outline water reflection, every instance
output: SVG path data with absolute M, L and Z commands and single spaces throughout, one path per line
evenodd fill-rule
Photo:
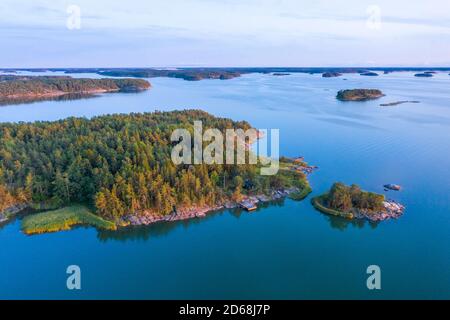
M 322 214 L 328 222 L 333 229 L 338 229 L 336 230 L 344 231 L 345 230 L 350 226 L 360 229 L 364 228 L 366 225 L 372 229 L 376 229 L 378 226 L 380 222 L 371 221 L 364 219 L 355 219 L 351 220 L 340 217 Z
M 17 221 L 19 221 L 20 222 L 25 216 L 36 212 L 35 210 L 28 208 L 27 208 L 12 216 L 12 217 L 7 220 L 0 223 L 0 230 L 11 224 L 13 224 Z
M 0 99 L 0 106 L 35 103 L 43 101 L 66 101 L 83 99 L 87 99 L 101 96 L 99 95 L 80 93 L 72 93 L 56 96 L 29 97 L 25 98 L 24 97 L 18 98 L 4 98 Z
M 257 214 L 264 209 L 270 206 L 278 206 L 280 207 L 284 205 L 284 199 L 280 199 L 275 201 L 260 203 L 257 210 L 250 213 L 239 208 L 219 210 L 208 214 L 204 217 L 200 218 L 193 218 L 179 221 L 161 222 L 156 223 L 146 226 L 131 226 L 120 228 L 116 231 L 106 230 L 98 230 L 97 238 L 102 242 L 106 242 L 110 240 L 114 240 L 123 242 L 137 240 L 146 241 L 150 239 L 165 236 L 177 228 L 188 228 L 198 224 L 220 216 L 224 214 L 230 214 L 234 217 L 239 219 L 244 214 Z

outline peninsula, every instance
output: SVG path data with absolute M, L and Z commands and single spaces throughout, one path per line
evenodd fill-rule
M 0 101 L 10 101 L 19 100 L 23 101 L 30 100 L 41 100 L 47 98 L 52 98 L 69 94 L 79 94 L 90 95 L 109 92 L 136 92 L 150 88 L 150 83 L 142 79 L 99 79 L 73 78 L 66 76 L 28 76 L 0 75 Z
M 311 191 L 306 175 L 308 164 L 289 160 L 281 160 L 279 173 L 272 176 L 259 175 L 262 164 L 249 165 L 175 165 L 171 159 L 172 143 L 170 139 L 172 131 L 176 128 L 193 129 L 193 120 L 201 120 L 205 129 L 214 127 L 224 133 L 227 127 L 246 130 L 252 127 L 245 121 L 236 122 L 228 119 L 218 118 L 199 110 L 180 111 L 122 115 L 110 115 L 91 118 L 72 118 L 51 122 L 21 123 L 0 123 L 0 217 L 9 218 L 20 209 L 30 208 L 42 213 L 30 215 L 23 220 L 23 231 L 28 234 L 65 230 L 78 224 L 87 224 L 102 228 L 112 229 L 130 224 L 147 224 L 159 221 L 176 220 L 200 217 L 213 210 L 279 199 L 288 196 L 297 200 L 305 198 Z
M 359 186 L 354 184 L 350 187 L 338 182 L 333 184 L 329 192 L 317 197 L 314 197 L 311 201 L 314 207 L 323 213 L 343 217 L 349 219 L 366 219 L 372 221 L 380 221 L 392 218 L 398 218 L 404 213 L 404 206 L 392 200 L 386 200 L 384 195 L 368 192 L 361 190 Z

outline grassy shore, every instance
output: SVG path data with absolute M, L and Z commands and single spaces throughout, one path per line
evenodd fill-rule
M 91 212 L 84 206 L 78 205 L 71 206 L 56 210 L 43 212 L 25 217 L 22 222 L 22 231 L 26 234 L 38 234 L 50 232 L 55 232 L 64 230 L 68 230 L 77 225 L 89 225 L 100 229 L 115 230 L 116 228 L 115 224 L 109 221 L 104 220 Z
M 288 187 L 292 186 L 298 188 L 300 191 L 292 193 L 288 197 L 294 200 L 300 201 L 306 198 L 312 191 L 312 189 L 306 176 L 304 173 L 298 172 L 292 162 L 288 162 L 280 161 L 280 170 L 278 173 L 283 184 Z M 306 162 L 304 166 L 307 166 Z
M 327 196 L 329 194 L 323 194 L 325 195 L 318 196 L 311 199 L 311 202 L 314 207 L 314 208 L 323 213 L 331 215 L 338 216 L 349 219 L 353 219 L 354 218 L 352 213 L 348 212 L 339 211 L 332 209 L 329 208 L 324 205 L 323 204 L 324 200 Z
M 295 192 L 290 194 L 289 197 L 290 198 L 297 201 L 300 201 L 304 199 L 312 192 L 312 188 L 310 186 L 308 182 L 307 185 L 302 188 L 299 192 Z

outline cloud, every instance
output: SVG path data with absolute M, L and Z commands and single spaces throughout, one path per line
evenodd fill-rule
M 32 46 L 37 43 L 67 56 L 74 55 L 57 46 L 75 45 L 90 62 L 112 48 L 135 50 L 141 54 L 152 54 L 152 57 L 138 56 L 128 52 L 125 56 L 150 63 L 163 64 L 178 64 L 177 54 L 183 56 L 183 61 L 195 63 L 199 61 L 217 65 L 251 63 L 274 65 L 285 63 L 308 65 L 329 63 L 334 65 L 371 62 L 387 64 L 420 63 L 424 60 L 435 62 L 449 61 L 445 54 L 450 51 L 450 45 L 443 41 L 436 43 L 434 39 L 448 39 L 450 35 L 450 21 L 447 16 L 450 3 L 446 0 L 399 0 L 395 1 L 377 0 L 380 11 L 381 28 L 376 30 L 367 28 L 368 7 L 373 1 L 363 0 L 308 1 L 288 0 L 150 0 L 130 0 L 126 1 L 86 0 L 1 0 L 0 35 L 9 52 L 0 51 L 0 60 L 9 63 L 18 63 L 20 57 L 29 55 L 20 51 L 26 49 L 49 56 L 34 59 L 51 63 L 56 59 L 50 51 Z M 81 7 L 82 29 L 69 31 L 66 27 L 67 14 L 66 9 L 70 3 Z M 284 61 L 277 61 L 277 56 L 283 56 Z M 287 53 L 298 59 L 288 58 Z

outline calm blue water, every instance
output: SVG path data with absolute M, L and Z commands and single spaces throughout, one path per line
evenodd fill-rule
M 218 116 L 248 121 L 257 128 L 280 128 L 281 153 L 288 156 L 304 155 L 307 161 L 320 167 L 310 178 L 314 190 L 313 195 L 321 193 L 334 182 L 357 183 L 367 190 L 383 192 L 382 185 L 386 183 L 400 183 L 405 189 L 398 193 L 389 192 L 388 196 L 407 205 L 406 214 L 398 220 L 372 224 L 362 222 L 354 223 L 320 214 L 311 207 L 308 199 L 302 202 L 287 200 L 283 203 L 259 209 L 254 213 L 223 211 L 202 219 L 127 229 L 115 233 L 99 232 L 91 228 L 78 228 L 71 231 L 27 237 L 20 232 L 20 218 L 0 228 L 0 298 L 300 298 L 450 298 L 450 76 L 443 73 L 429 79 L 416 78 L 410 73 L 395 73 L 377 77 L 350 75 L 339 78 L 322 79 L 319 75 L 295 74 L 285 77 L 254 74 L 227 81 L 209 80 L 194 82 L 164 78 L 151 79 L 153 87 L 150 91 L 137 94 L 108 94 L 97 98 L 59 102 L 43 102 L 0 107 L 0 121 L 56 120 L 70 116 L 90 116 L 104 114 L 199 108 Z M 377 101 L 357 103 L 343 103 L 334 99 L 337 89 L 358 88 L 380 88 L 387 96 Z M 80 265 L 82 272 L 82 290 L 77 292 L 66 290 L 66 267 L 72 264 Z M 373 264 L 380 265 L 382 273 L 382 291 L 369 291 L 366 287 L 366 267 Z M 418 99 L 421 104 L 405 104 L 392 107 L 380 107 L 379 103 Z

